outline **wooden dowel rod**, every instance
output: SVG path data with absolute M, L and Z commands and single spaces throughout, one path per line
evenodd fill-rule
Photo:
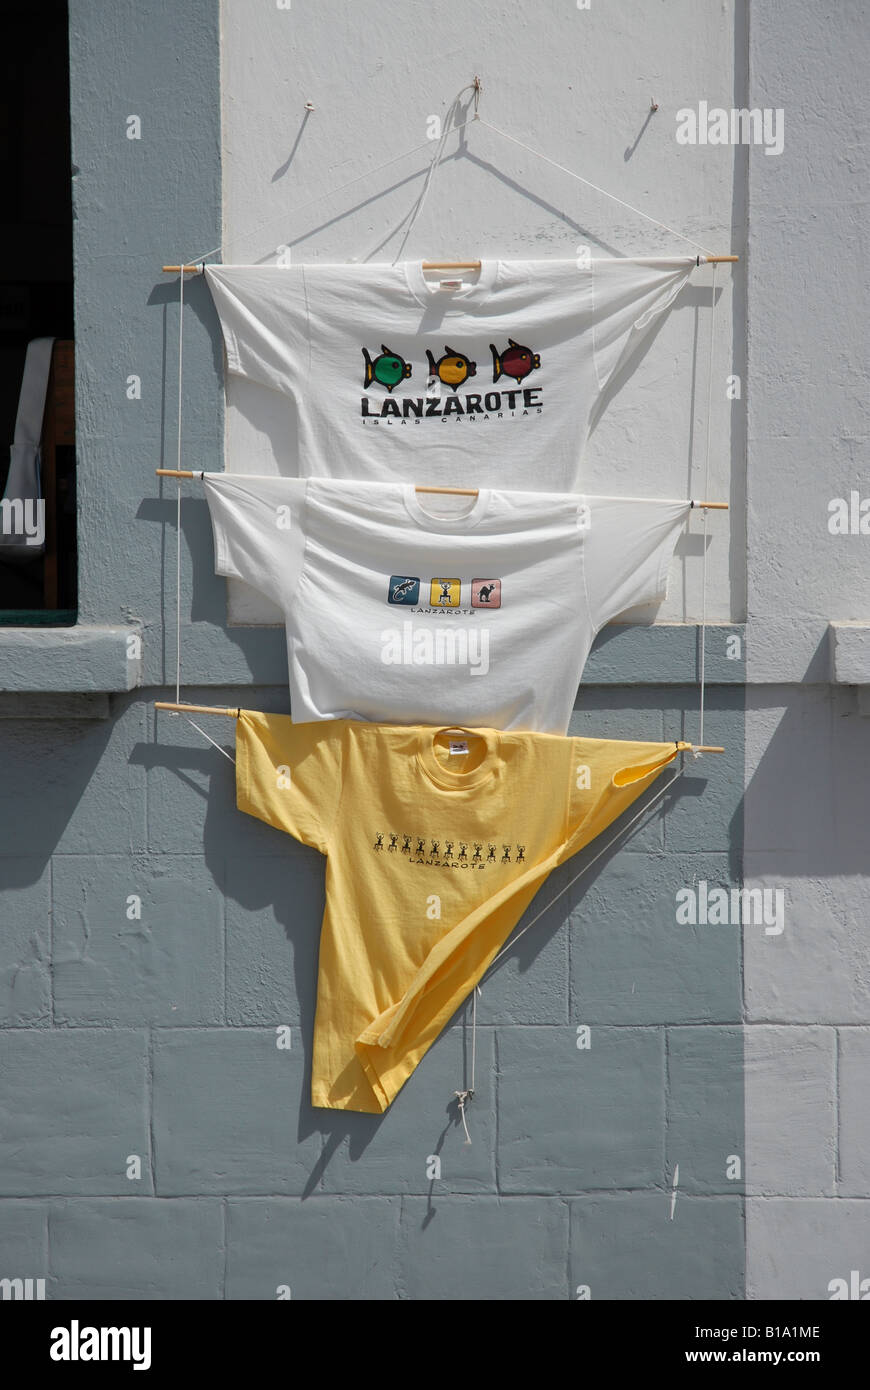
M 466 269 L 481 270 L 481 260 L 472 260 L 468 261 L 422 261 L 422 271 L 441 270 L 461 270 Z M 194 264 L 167 264 L 160 267 L 164 273 L 202 273 L 204 269 L 203 263 Z M 728 254 L 726 255 L 707 255 L 703 258 L 706 264 L 722 263 L 735 263 L 739 261 L 739 255 Z
M 181 713 L 203 713 L 238 718 L 241 709 L 234 707 L 218 707 L 202 705 L 155 701 L 153 708 L 157 709 Z M 723 746 L 695 745 L 679 740 L 676 744 L 678 751 L 689 751 L 716 754 L 724 754 L 726 750 Z
M 438 486 L 425 486 L 421 485 L 415 487 L 416 493 L 464 495 L 477 497 L 479 493 L 477 489 L 467 489 L 454 487 Z
M 163 702 L 157 701 L 153 703 L 155 709 L 186 713 L 192 712 L 213 714 L 237 718 L 239 713 L 239 708 L 217 707 L 193 704 L 182 704 L 171 702 Z
M 480 495 L 477 489 L 468 489 L 440 486 L 420 485 L 415 487 L 415 491 L 419 493 L 476 496 Z M 202 473 L 198 471 L 157 468 L 154 473 L 158 476 L 184 478 L 202 478 Z M 729 510 L 729 503 L 699 500 L 691 502 L 694 509 L 708 509 Z

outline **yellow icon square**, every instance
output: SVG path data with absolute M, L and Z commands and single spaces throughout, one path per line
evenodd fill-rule
M 435 578 L 431 579 L 430 600 L 430 607 L 460 607 L 461 587 L 461 580 L 454 578 Z

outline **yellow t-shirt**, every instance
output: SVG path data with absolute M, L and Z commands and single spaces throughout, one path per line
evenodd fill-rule
M 311 1089 L 313 1106 L 378 1113 L 386 1109 L 434 1040 L 488 967 L 549 871 L 599 835 L 655 778 L 685 744 L 588 739 L 484 729 L 456 731 L 340 720 L 294 724 L 289 717 L 241 710 L 237 722 L 237 806 L 327 855 L 325 911 L 321 930 Z

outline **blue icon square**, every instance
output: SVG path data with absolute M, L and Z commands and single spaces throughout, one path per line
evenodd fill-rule
M 388 599 L 389 604 L 406 605 L 416 605 L 419 601 L 420 581 L 419 577 L 413 577 L 398 575 L 392 575 L 389 582 Z

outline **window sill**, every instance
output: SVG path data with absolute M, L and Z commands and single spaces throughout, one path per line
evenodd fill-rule
M 19 692 L 103 693 L 129 691 L 142 683 L 142 656 L 130 658 L 129 638 L 142 635 L 136 626 L 108 626 L 80 624 L 72 627 L 0 627 L 0 691 Z

